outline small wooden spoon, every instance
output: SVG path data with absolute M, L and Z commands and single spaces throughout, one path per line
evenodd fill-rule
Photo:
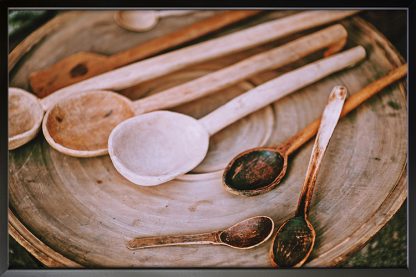
M 204 159 L 208 149 L 209 137 L 230 124 L 259 109 L 287 95 L 332 73 L 353 65 L 365 57 L 365 51 L 362 46 L 357 47 L 307 65 L 265 83 L 235 98 L 211 113 L 198 120 L 183 114 L 164 111 L 154 112 L 131 118 L 118 125 L 112 132 L 109 138 L 108 147 L 111 160 L 120 174 L 135 184 L 147 186 L 157 185 L 173 179 L 190 171 Z
M 223 176 L 223 184 L 225 189 L 231 193 L 239 195 L 252 196 L 267 192 L 271 190 L 277 186 L 286 173 L 288 156 L 299 148 L 316 134 L 321 120 L 317 119 L 295 135 L 276 147 L 258 147 L 244 151 L 231 160 L 225 169 Z M 344 116 L 368 99 L 380 91 L 387 86 L 403 77 L 407 74 L 407 63 L 387 73 L 387 75 L 375 81 L 350 97 L 347 101 L 340 116 Z
M 294 217 L 288 220 L 282 224 L 275 235 L 270 251 L 270 256 L 272 264 L 277 267 L 300 267 L 307 259 L 312 251 L 314 245 L 316 234 L 314 229 L 308 218 L 308 213 L 318 172 L 324 155 L 331 137 L 339 119 L 347 93 L 346 87 L 340 86 L 336 86 L 330 94 L 328 102 L 322 115 L 320 125 L 313 148 L 301 194 L 298 203 L 297 210 Z
M 58 103 L 46 113 L 43 125 L 43 132 L 46 139 L 52 147 L 65 154 L 77 157 L 90 157 L 107 154 L 108 139 L 111 132 L 115 126 L 130 117 L 157 110 L 171 107 L 191 101 L 237 83 L 257 73 L 270 69 L 280 67 L 295 61 L 309 54 L 325 48 L 330 48 L 325 54 L 331 54 L 341 49 L 347 39 L 347 32 L 342 25 L 335 25 L 293 41 L 282 46 L 253 56 L 217 71 L 154 95 L 133 102 L 115 93 L 98 91 L 94 92 L 90 91 L 68 98 Z
M 127 248 L 132 250 L 153 247 L 183 245 L 198 244 L 209 244 L 224 245 L 238 249 L 248 249 L 253 248 L 267 241 L 272 235 L 274 228 L 274 222 L 270 217 L 264 216 L 256 216 L 244 220 L 224 230 L 208 233 L 185 235 L 159 236 L 138 238 L 128 241 Z
M 130 31 L 143 32 L 147 31 L 153 28 L 157 23 L 160 18 L 164 17 L 185 15 L 191 13 L 196 12 L 196 10 L 164 10 L 160 11 L 152 10 L 125 10 L 121 11 L 117 11 L 114 15 L 114 19 L 117 24 L 122 27 Z

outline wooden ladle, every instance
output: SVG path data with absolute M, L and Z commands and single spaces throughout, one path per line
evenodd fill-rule
M 277 186 L 286 173 L 288 156 L 299 148 L 316 134 L 321 120 L 317 119 L 302 130 L 287 140 L 277 147 L 258 147 L 247 150 L 239 154 L 234 158 L 230 162 L 225 169 L 223 176 L 223 184 L 225 189 L 231 193 L 239 195 L 252 196 L 267 192 L 271 190 Z M 350 97 L 346 102 L 340 116 L 344 116 L 368 99 L 380 91 L 387 86 L 403 77 L 407 74 L 407 63 L 387 73 L 387 75 L 375 81 Z
M 313 148 L 301 194 L 299 200 L 295 216 L 282 224 L 275 235 L 270 251 L 270 256 L 272 264 L 277 267 L 300 267 L 307 259 L 312 251 L 314 245 L 316 234 L 314 229 L 308 218 L 308 213 L 318 172 L 323 158 L 331 137 L 339 119 L 347 93 L 346 87 L 340 86 L 336 86 L 332 91 L 329 97 L 328 103 L 325 108 L 322 115 L 319 128 Z
M 266 70 L 283 66 L 324 48 L 329 48 L 325 54 L 331 54 L 342 48 L 348 33 L 342 25 L 335 25 L 293 41 L 282 46 L 253 56 L 217 71 L 183 84 L 166 90 L 157 94 L 132 102 L 128 99 L 115 93 L 98 91 L 91 91 L 67 98 L 57 104 L 46 113 L 43 125 L 43 132 L 46 139 L 52 147 L 65 154 L 77 157 L 89 157 L 107 154 L 108 139 L 111 132 L 115 126 L 130 117 L 157 110 L 171 107 L 188 102 L 230 86 L 255 74 Z
M 114 15 L 114 19 L 117 24 L 122 27 L 130 31 L 143 32 L 147 31 L 153 28 L 157 23 L 160 18 L 164 17 L 185 15 L 191 13 L 196 12 L 196 10 L 163 10 L 159 11 L 155 10 L 125 10 L 121 11 L 117 11 Z
M 238 249 L 248 249 L 253 248 L 267 241 L 272 235 L 274 228 L 274 222 L 270 217 L 264 216 L 256 216 L 244 220 L 222 231 L 216 231 L 209 233 L 182 235 L 161 236 L 147 237 L 139 237 L 127 242 L 127 248 L 134 250 L 144 248 L 164 246 L 171 246 L 197 244 L 209 244 L 224 245 Z
M 190 171 L 200 163 L 206 155 L 209 143 L 209 137 L 230 124 L 259 109 L 287 95 L 332 73 L 353 65 L 365 57 L 365 51 L 362 46 L 357 47 L 307 65 L 267 82 L 235 98 L 211 113 L 198 120 L 183 114 L 165 111 L 158 111 L 131 118 L 118 125 L 112 132 L 109 138 L 108 147 L 111 160 L 120 174 L 135 184 L 147 186 L 157 185 L 173 179 Z

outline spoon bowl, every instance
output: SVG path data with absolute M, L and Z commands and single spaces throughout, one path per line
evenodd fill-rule
M 241 221 L 226 229 L 221 231 L 215 231 L 210 233 L 179 235 L 156 236 L 152 237 L 141 237 L 135 238 L 127 242 L 127 248 L 131 250 L 135 250 L 144 248 L 177 245 L 202 244 L 208 244 L 223 245 L 238 249 L 248 249 L 253 248 L 267 241 L 272 235 L 274 228 L 274 222 L 270 217 L 264 216 L 255 216 Z
M 184 15 L 195 12 L 194 10 L 163 10 L 159 11 L 153 10 L 127 10 L 123 11 L 119 11 L 114 14 L 114 19 L 117 24 L 122 27 L 126 29 L 131 31 L 142 32 L 147 31 L 153 28 L 157 23 L 159 19 L 163 17 Z
M 272 190 L 278 184 L 285 174 L 287 166 L 287 155 L 277 149 L 268 147 L 258 147 L 243 152 L 236 156 L 226 167 L 223 176 L 223 185 L 226 190 L 234 194 L 241 195 L 252 196 Z
M 219 238 L 222 243 L 229 246 L 233 248 L 244 249 L 248 249 L 253 248 L 259 245 L 268 240 L 271 236 L 273 232 L 274 228 L 274 221 L 270 217 L 262 216 L 257 216 L 242 221 L 228 228 L 220 233 Z
M 314 246 L 316 234 L 312 225 L 306 217 L 298 216 L 290 219 L 283 223 L 278 230 L 273 240 L 272 246 L 270 249 L 270 260 L 273 266 L 280 268 L 300 267 L 310 255 Z
M 35 137 L 39 130 L 43 117 L 44 112 L 40 102 L 34 95 L 21 89 L 15 88 L 9 88 L 8 107 L 8 125 L 9 123 L 8 146 L 9 150 L 13 150 L 26 143 Z
M 197 120 L 189 116 L 178 113 L 166 111 L 158 111 L 141 115 L 127 120 L 120 124 L 112 131 L 108 141 L 108 145 L 109 153 L 115 167 L 121 174 L 134 183 L 146 186 L 154 185 L 169 181 L 180 175 L 184 174 L 199 164 L 204 158 L 208 150 L 209 140 L 209 134 Z
M 45 138 L 53 148 L 67 155 L 89 157 L 103 155 L 107 154 L 108 137 L 114 127 L 123 121 L 135 115 L 132 103 L 129 99 L 119 94 L 109 91 L 87 91 L 73 97 L 66 98 L 59 102 L 46 112 L 42 127 Z M 93 134 L 94 139 L 90 139 Z
M 153 10 L 140 11 L 130 10 L 124 11 L 119 11 L 114 14 L 114 19 L 117 24 L 122 27 L 128 30 L 133 31 L 141 32 L 149 30 L 155 26 L 158 21 L 158 13 Z

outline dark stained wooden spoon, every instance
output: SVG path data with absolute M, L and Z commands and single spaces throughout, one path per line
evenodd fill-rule
M 321 119 L 317 119 L 295 135 L 276 147 L 258 147 L 247 150 L 241 153 L 231 160 L 225 169 L 223 176 L 223 186 L 229 192 L 239 195 L 252 196 L 261 194 L 270 191 L 278 185 L 286 173 L 288 156 L 291 154 L 312 138 L 317 133 Z M 407 63 L 393 70 L 383 77 L 373 82 L 351 96 L 347 100 L 341 113 L 341 117 L 344 116 L 368 99 L 379 92 L 384 88 L 407 75 Z
M 270 217 L 264 216 L 256 216 L 244 220 L 222 231 L 216 231 L 209 233 L 182 235 L 178 235 L 160 236 L 136 238 L 128 241 L 127 248 L 133 250 L 152 247 L 197 244 L 211 244 L 224 245 L 238 249 L 249 249 L 257 246 L 268 240 L 272 234 L 274 229 L 274 222 Z
M 331 93 L 327 104 L 322 115 L 320 126 L 316 137 L 308 167 L 305 180 L 299 200 L 295 216 L 282 224 L 275 235 L 270 251 L 270 256 L 272 264 L 277 267 L 300 267 L 307 259 L 312 251 L 314 245 L 316 234 L 314 229 L 308 218 L 308 213 L 319 169 L 331 137 L 340 117 L 341 112 L 347 93 L 346 87 L 341 86 L 336 86 Z

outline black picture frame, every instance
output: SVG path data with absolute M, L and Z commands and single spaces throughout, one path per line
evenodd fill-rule
M 0 84 L 1 88 L 0 113 L 0 128 L 1 132 L 0 145 L 0 275 L 5 276 L 131 276 L 141 275 L 146 276 L 159 276 L 163 275 L 176 276 L 221 276 L 225 274 L 233 276 L 251 276 L 255 274 L 259 276 L 340 276 L 415 276 L 416 270 L 416 240 L 415 221 L 416 217 L 415 204 L 415 182 L 416 178 L 415 155 L 415 130 L 415 105 L 416 97 L 411 92 L 415 92 L 415 52 L 409 49 L 416 49 L 415 40 L 416 12 L 416 0 L 376 1 L 261 1 L 247 1 L 243 0 L 235 1 L 174 1 L 133 1 L 61 1 L 53 3 L 49 1 L 0 0 L 0 26 L 1 30 L 0 49 L 1 58 L 0 67 Z M 207 8 L 257 8 L 261 9 L 272 8 L 351 8 L 374 9 L 404 8 L 408 10 L 408 50 L 407 60 L 409 65 L 408 86 L 408 196 L 407 206 L 408 226 L 408 264 L 406 268 L 347 269 L 343 268 L 329 269 L 283 269 L 278 270 L 270 269 L 166 269 L 161 268 L 153 269 L 70 269 L 12 270 L 8 269 L 8 226 L 7 222 L 8 200 L 8 144 L 6 136 L 7 131 L 7 90 L 8 78 L 7 63 L 8 59 L 7 14 L 9 8 L 27 8 L 25 7 L 70 9 L 81 8 L 107 8 L 134 7 L 161 8 L 184 7 Z

